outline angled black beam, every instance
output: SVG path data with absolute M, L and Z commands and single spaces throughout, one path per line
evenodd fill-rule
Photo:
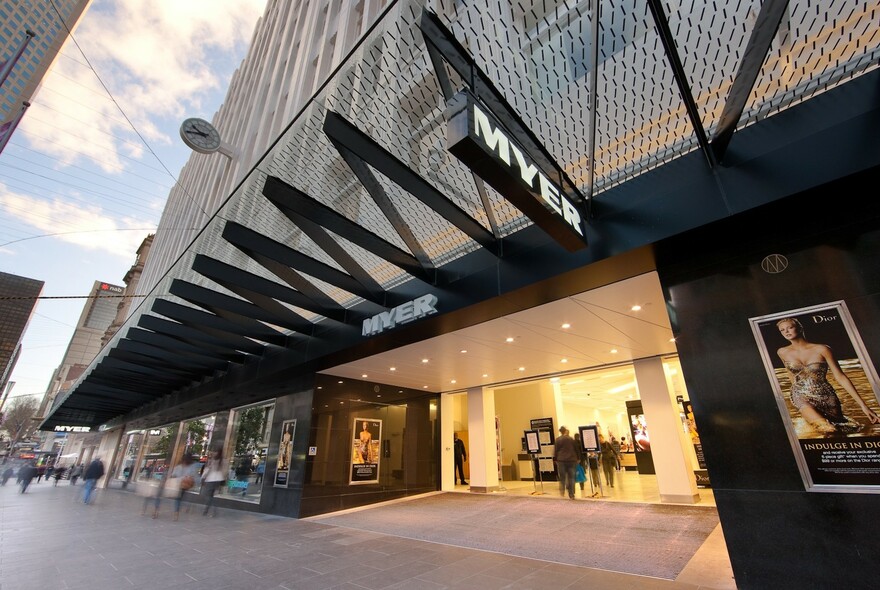
M 215 347 L 205 346 L 194 346 L 176 338 L 132 326 L 126 333 L 126 339 L 139 342 L 184 355 L 192 355 L 241 364 L 245 358 L 243 354 L 233 351 L 219 350 Z
M 426 42 L 426 48 L 441 90 L 444 100 L 447 101 L 452 98 L 457 91 L 453 86 L 445 67 L 443 56 L 434 43 Z
M 205 330 L 209 329 L 224 333 L 239 335 L 282 346 L 286 345 L 288 339 L 285 335 L 254 320 L 245 325 L 241 323 L 233 322 L 210 313 L 162 299 L 156 299 L 153 303 L 152 311 L 156 313 L 190 326 Z
M 286 308 L 274 310 L 278 313 L 272 313 L 248 301 L 229 296 L 179 279 L 174 279 L 168 291 L 183 299 L 201 307 L 217 315 L 246 326 L 254 320 L 264 321 L 272 324 L 306 333 L 311 332 L 312 324 Z
M 126 403 L 132 407 L 153 401 L 158 398 L 155 395 L 143 394 L 130 391 L 110 390 L 102 387 L 87 387 L 76 393 L 79 395 L 86 395 L 96 397 L 103 397 L 109 399 L 118 398 L 120 402 Z
M 345 311 L 338 305 L 326 308 L 301 292 L 204 255 L 199 254 L 194 258 L 192 269 L 252 302 L 258 307 L 265 309 L 267 313 L 285 318 L 292 324 L 288 327 L 304 333 L 311 333 L 311 322 L 277 302 L 282 301 L 332 319 L 341 320 Z
M 344 269 L 354 278 L 372 290 L 382 289 L 337 241 L 328 235 L 326 230 L 330 230 L 405 271 L 415 277 L 430 283 L 433 279 L 413 256 L 346 218 L 335 211 L 275 177 L 268 177 L 264 185 L 263 193 L 276 207 L 301 229 Z
M 108 370 L 107 374 L 97 376 L 86 381 L 82 385 L 108 388 L 125 391 L 141 391 L 159 396 L 164 395 L 191 381 L 174 376 L 158 377 L 151 379 L 148 384 L 140 374 L 123 373 L 116 371 L 111 374 Z
M 525 148 L 530 156 L 550 180 L 554 181 L 557 185 L 570 191 L 571 195 L 579 204 L 583 204 L 586 200 L 572 180 L 556 162 L 541 142 L 528 127 L 489 78 L 479 67 L 467 51 L 434 13 L 426 9 L 422 13 L 419 25 L 427 46 L 431 46 L 442 58 L 470 87 L 473 93 L 491 110 L 493 114 L 520 145 Z
M 699 144 L 711 169 L 715 166 L 714 152 L 710 149 L 708 140 L 682 64 L 676 48 L 674 39 L 661 0 L 647 0 L 667 57 L 687 112 Z
M 213 373 L 214 369 L 202 365 L 189 362 L 183 363 L 178 360 L 173 363 L 164 360 L 155 356 L 150 356 L 121 349 L 117 346 L 107 353 L 106 358 L 110 358 L 134 364 L 159 371 L 166 369 L 172 369 L 181 372 L 187 376 L 193 376 L 193 378 L 198 375 L 204 376 Z
M 144 383 L 140 373 L 135 374 L 131 372 L 112 367 L 110 365 L 102 366 L 98 365 L 84 382 L 88 383 L 101 384 L 116 388 L 125 386 L 138 390 Z M 158 374 L 154 377 L 152 385 L 161 389 L 165 389 L 170 386 L 176 386 L 189 379 L 169 371 L 170 372 Z
M 594 214 L 593 199 L 595 184 L 596 139 L 597 133 L 597 109 L 599 58 L 601 11 L 601 0 L 590 0 L 590 10 L 592 14 L 591 31 L 590 73 L 589 92 L 592 98 L 589 109 L 588 140 L 588 150 L 589 164 L 587 168 L 588 181 L 587 186 L 587 201 L 586 206 L 588 218 L 593 218 Z
M 739 67 L 717 126 L 711 144 L 716 161 L 721 162 L 735 131 L 761 69 L 787 9 L 788 0 L 765 0 L 762 4 L 757 18 L 754 24 Z
M 183 353 L 173 350 L 169 350 L 140 342 L 122 339 L 117 344 L 114 349 L 135 355 L 143 355 L 155 358 L 160 361 L 167 362 L 174 366 L 179 366 L 195 368 L 200 367 L 213 370 L 220 370 L 226 368 L 228 363 L 223 360 L 199 355 Z
M 144 314 L 138 319 L 138 325 L 143 328 L 181 341 L 196 347 L 206 347 L 212 350 L 214 354 L 225 351 L 234 354 L 239 351 L 253 355 L 261 355 L 264 351 L 264 346 L 245 337 L 213 331 L 200 330 L 180 323 L 155 316 Z
M 434 44 L 426 41 L 426 47 L 445 102 L 449 102 L 455 94 L 456 90 L 453 86 L 445 67 L 443 57 Z M 479 196 L 493 235 L 497 238 L 501 236 L 492 206 L 487 193 L 483 180 L 476 173 L 471 172 L 477 192 Z
M 335 147 L 349 167 L 354 173 L 410 251 L 425 269 L 431 272 L 436 271 L 435 266 L 427 253 L 421 245 L 405 220 L 387 194 L 384 188 L 370 169 L 360 157 L 354 154 L 342 143 L 331 138 L 331 142 Z
M 154 367 L 123 361 L 106 356 L 99 362 L 98 367 L 115 371 L 123 371 L 129 373 L 138 373 L 156 377 L 158 378 L 162 375 L 174 375 L 187 378 L 192 374 L 189 372 L 167 367 L 163 369 L 158 369 Z
M 499 244 L 493 235 L 463 210 L 391 153 L 340 115 L 332 111 L 326 111 L 323 129 L 325 133 L 335 145 L 341 145 L 362 160 L 375 168 L 451 223 L 484 248 L 495 255 L 499 256 Z
M 132 399 L 136 398 L 146 400 L 152 400 L 167 394 L 168 390 L 145 391 L 141 391 L 124 388 L 112 387 L 96 384 L 83 384 L 78 388 L 77 393 L 92 393 L 106 395 L 117 395 Z
M 381 304 L 384 293 L 380 287 L 378 292 L 368 289 L 349 275 L 340 271 L 335 268 L 286 246 L 235 222 L 227 221 L 222 236 L 233 245 L 256 261 L 288 284 L 325 308 L 331 309 L 336 305 L 343 312 L 342 306 L 300 275 L 301 272 L 325 282 L 374 303 Z

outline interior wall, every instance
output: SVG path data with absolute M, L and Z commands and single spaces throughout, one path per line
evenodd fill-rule
M 880 529 L 869 524 L 880 520 L 880 494 L 807 491 L 748 318 L 842 300 L 846 303 L 870 359 L 880 360 L 880 217 L 875 194 L 880 172 L 876 171 L 847 180 L 681 236 L 657 245 L 658 272 L 667 298 L 683 371 L 693 408 L 738 588 L 867 587 L 876 575 L 876 559 L 880 552 Z M 761 267 L 765 256 L 784 254 L 787 266 L 767 267 Z

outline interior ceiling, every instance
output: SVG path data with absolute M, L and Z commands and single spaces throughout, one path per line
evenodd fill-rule
M 676 349 L 664 299 L 656 273 L 652 272 L 478 325 L 338 366 L 322 372 L 336 377 L 371 381 L 415 389 L 450 392 L 475 387 L 503 385 L 541 377 L 562 376 L 560 380 L 565 401 L 599 406 L 609 403 L 619 410 L 622 392 L 635 393 L 632 369 L 628 364 L 592 376 L 581 373 L 586 369 L 675 353 Z

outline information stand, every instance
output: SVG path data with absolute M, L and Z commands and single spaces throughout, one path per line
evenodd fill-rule
M 530 495 L 544 495 L 543 482 L 538 458 L 541 453 L 541 445 L 538 430 L 524 430 L 524 438 L 526 445 L 526 450 L 534 462 L 534 468 L 538 478 L 533 478 L 533 484 L 534 490 Z M 541 490 L 538 491 L 537 486 L 539 480 L 541 484 Z
M 579 426 L 578 428 L 582 445 L 582 453 L 587 456 L 587 464 L 589 475 L 591 493 L 591 497 L 604 496 L 601 481 L 601 476 L 598 475 L 594 476 L 594 469 L 591 468 L 591 460 L 595 460 L 597 463 L 596 473 L 601 466 L 601 450 L 598 438 L 598 428 L 594 425 L 589 426 Z

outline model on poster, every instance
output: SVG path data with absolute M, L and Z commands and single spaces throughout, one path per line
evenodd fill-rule
M 352 450 L 352 467 L 350 484 L 378 483 L 379 453 L 381 437 L 381 420 L 360 418 L 356 417 L 354 421 L 354 436 Z
M 274 483 L 274 487 L 287 487 L 288 483 L 292 456 L 293 437 L 295 432 L 296 420 L 287 420 L 282 423 L 281 436 L 279 444 L 278 459 Z
M 880 484 L 880 470 L 876 467 L 880 459 L 880 403 L 877 396 L 877 377 L 843 301 L 754 318 L 750 320 L 777 398 L 777 402 L 796 450 L 800 451 L 799 462 L 808 488 L 813 485 L 874 486 Z M 816 440 L 843 441 L 823 443 Z

